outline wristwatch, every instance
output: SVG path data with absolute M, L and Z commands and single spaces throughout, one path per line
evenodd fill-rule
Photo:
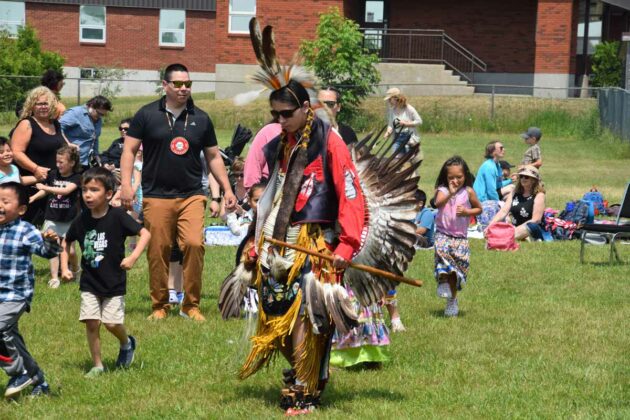
M 220 203 L 221 201 L 221 197 L 212 197 L 211 200 L 215 202 Z

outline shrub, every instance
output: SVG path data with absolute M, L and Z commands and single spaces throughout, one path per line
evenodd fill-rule
M 337 8 L 331 8 L 328 12 L 320 16 L 320 21 L 317 27 L 317 39 L 310 41 L 303 41 L 300 47 L 300 52 L 304 58 L 306 66 L 313 69 L 323 84 L 336 87 L 341 91 L 341 98 L 342 108 L 338 119 L 348 121 L 357 113 L 360 102 L 372 92 L 375 86 L 380 80 L 380 75 L 374 65 L 379 60 L 375 54 L 371 54 L 363 46 L 363 36 L 359 30 L 358 24 L 342 16 Z
M 54 52 L 42 51 L 41 44 L 34 29 L 27 26 L 19 29 L 17 38 L 11 38 L 7 32 L 0 31 L 0 74 L 10 76 L 22 76 L 20 77 L 0 77 L 0 110 L 14 109 L 17 103 L 23 101 L 27 92 L 40 84 L 40 77 L 48 68 L 61 71 L 65 60 L 62 56 Z
M 620 87 L 622 78 L 622 61 L 619 56 L 620 44 L 617 40 L 612 42 L 602 42 L 596 46 L 592 59 L 593 85 L 597 87 Z

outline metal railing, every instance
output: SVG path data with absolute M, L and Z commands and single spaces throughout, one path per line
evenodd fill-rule
M 475 72 L 486 72 L 487 64 L 440 29 L 398 29 L 360 28 L 364 36 L 362 45 L 371 52 L 377 54 L 381 62 L 406 63 L 430 63 L 442 64 L 462 78 L 469 82 L 473 82 Z
M 598 97 L 601 124 L 605 126 L 611 131 L 626 141 L 630 141 L 630 91 L 619 88 L 606 88 L 600 90 Z

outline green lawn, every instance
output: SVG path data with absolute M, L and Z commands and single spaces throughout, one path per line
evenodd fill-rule
M 432 251 L 418 252 L 407 275 L 425 281 L 425 288 L 399 287 L 400 307 L 407 332 L 392 335 L 392 362 L 377 370 L 334 370 L 316 418 L 409 418 L 414 417 L 463 418 L 630 418 L 630 344 L 629 265 L 578 264 L 579 242 L 524 243 L 516 253 L 485 252 L 483 241 L 473 240 L 469 284 L 460 296 L 460 318 L 443 318 L 444 302 L 435 297 Z M 175 316 L 159 323 L 144 320 L 150 311 L 146 260 L 142 258 L 129 275 L 126 324 L 138 340 L 137 358 L 129 372 L 113 371 L 93 381 L 82 377 L 91 364 L 83 326 L 78 322 L 79 298 L 77 284 L 65 285 L 55 291 L 47 288 L 48 271 L 46 261 L 36 258 L 37 287 L 32 312 L 24 316 L 20 327 L 30 350 L 45 371 L 52 388 L 51 398 L 0 403 L 0 418 L 184 417 L 221 418 L 281 418 L 282 412 L 277 405 L 284 361 L 280 359 L 270 368 L 243 382 L 235 378 L 247 350 L 243 321 L 221 322 L 216 306 L 218 286 L 231 267 L 235 248 L 207 248 L 202 307 L 209 321 L 198 325 Z M 630 181 L 630 150 L 627 145 L 598 139 L 583 140 L 544 136 L 541 142 L 544 164 L 541 171 L 548 193 L 548 205 L 560 209 L 567 200 L 581 197 L 594 183 L 611 203 L 620 201 L 626 181 Z M 499 134 L 427 134 L 422 138 L 426 159 L 421 169 L 421 187 L 430 194 L 441 163 L 452 154 L 461 154 L 475 172 L 481 161 L 485 143 L 499 137 L 506 145 L 506 159 L 517 164 L 526 148 L 517 133 Z M 118 349 L 114 337 L 103 331 L 103 355 L 108 367 L 113 367 Z M 605 261 L 605 249 L 591 246 L 588 259 Z M 228 143 L 231 131 L 219 131 L 222 146 Z M 103 138 L 115 138 L 115 127 L 106 129 Z M 630 260 L 630 245 L 619 246 L 624 256 Z

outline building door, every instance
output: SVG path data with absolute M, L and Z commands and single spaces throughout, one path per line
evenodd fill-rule
M 375 53 L 381 57 L 383 56 L 385 44 L 384 42 L 387 29 L 387 0 L 365 0 L 362 26 L 364 29 L 364 44 L 370 51 Z

